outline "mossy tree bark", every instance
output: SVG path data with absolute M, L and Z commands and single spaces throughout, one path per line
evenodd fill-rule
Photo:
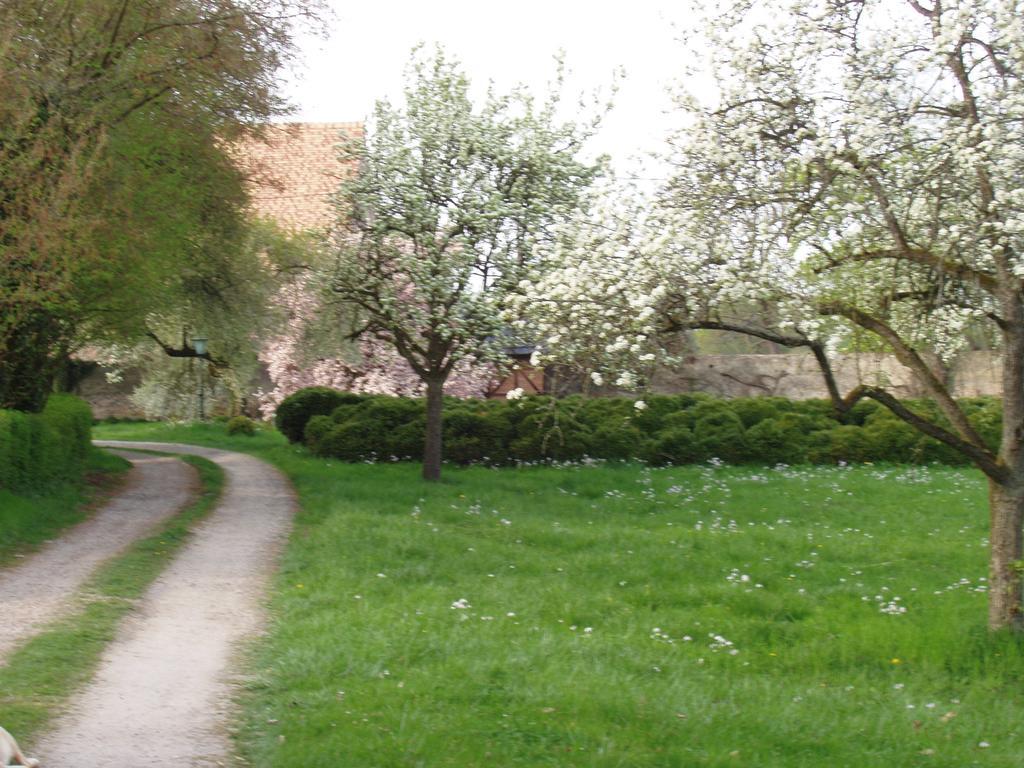
M 437 377 L 431 377 L 426 380 L 426 433 L 422 475 L 425 480 L 436 481 L 440 479 L 443 450 L 443 393 L 444 379 Z

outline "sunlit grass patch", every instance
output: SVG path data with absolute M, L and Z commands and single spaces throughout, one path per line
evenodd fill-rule
M 584 468 L 450 471 L 446 484 L 425 488 L 405 466 L 351 466 L 296 462 L 293 471 L 302 492 L 315 489 L 314 506 L 303 519 L 281 575 L 275 631 L 261 658 L 266 674 L 255 688 L 244 742 L 257 765 L 513 765 L 725 765 L 739 758 L 753 765 L 900 765 L 928 757 L 949 764 L 1012 764 L 1022 744 L 1003 700 L 1024 671 L 1019 645 L 984 633 L 985 516 L 982 483 L 971 473 L 945 469 L 858 468 L 785 470 Z
M 277 583 L 272 631 L 257 651 L 239 741 L 244 756 L 256 766 L 750 766 L 1017 766 L 1024 748 L 1024 652 L 1018 639 L 985 632 L 987 515 L 984 483 L 978 472 L 940 467 L 647 468 L 632 466 L 447 470 L 444 483 L 424 486 L 411 464 L 349 465 L 315 459 L 264 436 L 255 451 L 279 464 L 294 479 L 303 508 Z

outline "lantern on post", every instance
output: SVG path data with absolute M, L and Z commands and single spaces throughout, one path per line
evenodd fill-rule
M 200 369 L 198 399 L 199 421 L 205 421 L 205 378 L 204 373 L 206 369 L 206 364 L 202 363 Z M 206 355 L 207 351 L 208 338 L 201 336 L 194 336 L 192 340 L 194 350 L 197 357 L 201 357 Z

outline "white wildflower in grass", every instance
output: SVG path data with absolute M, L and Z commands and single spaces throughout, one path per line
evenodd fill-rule
M 907 613 L 907 608 L 902 603 L 902 598 L 898 596 L 887 597 L 880 594 L 876 594 L 873 599 L 881 613 L 891 615 L 901 615 Z M 870 602 L 872 599 L 865 595 L 860 597 L 862 602 Z M 888 591 L 888 588 L 883 586 L 882 591 Z
M 659 627 L 656 627 L 651 630 L 650 637 L 651 639 L 668 644 L 673 644 L 674 642 L 673 638 Z
M 739 569 L 734 568 L 727 574 L 726 579 L 729 583 L 736 585 L 742 585 L 758 589 L 763 588 L 763 584 L 753 581 L 750 575 L 742 573 Z
M 472 607 L 466 598 L 461 598 L 451 603 L 450 608 L 454 610 L 464 610 L 468 609 Z
M 731 655 L 736 655 L 740 652 L 734 647 L 734 643 L 723 636 L 715 633 L 709 633 L 708 636 L 712 641 L 708 646 L 712 652 L 725 651 Z
M 905 614 L 907 611 L 906 607 L 893 601 L 890 601 L 879 606 L 879 611 L 882 613 L 892 615 L 898 615 Z
M 641 400 L 636 400 L 633 405 L 634 409 L 639 412 L 646 410 L 648 406 L 645 401 Z

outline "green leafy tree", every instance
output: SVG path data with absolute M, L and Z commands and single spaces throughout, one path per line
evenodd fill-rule
M 102 313 L 114 328 L 125 321 L 134 302 L 137 316 L 166 294 L 166 275 L 191 263 L 199 251 L 212 252 L 214 238 L 237 235 L 238 188 L 234 172 L 218 159 L 204 178 L 198 157 L 211 160 L 226 153 L 228 140 L 283 109 L 274 89 L 276 72 L 289 54 L 293 23 L 318 4 L 276 0 L 60 0 L 44 3 L 27 0 L 6 0 L 0 4 L 0 277 L 0 406 L 36 411 L 42 406 L 60 361 Z M 233 189 L 207 215 L 190 206 L 177 210 L 184 186 L 168 199 L 157 193 L 188 183 L 205 185 L 197 198 L 217 201 L 216 187 Z M 198 153 L 195 161 L 182 163 L 188 145 Z M 186 239 L 199 247 L 177 248 Z
M 580 160 L 581 145 L 596 125 L 559 122 L 557 92 L 539 104 L 522 88 L 502 96 L 490 89 L 478 108 L 474 106 L 467 77 L 442 51 L 413 54 L 402 108 L 379 102 L 363 142 L 349 143 L 341 159 L 359 170 L 342 186 L 336 199 L 341 223 L 331 244 L 337 260 L 329 282 L 337 298 L 354 309 L 359 319 L 355 335 L 368 334 L 393 346 L 426 386 L 427 426 L 423 474 L 430 481 L 440 477 L 443 389 L 455 365 L 464 358 L 497 358 L 502 345 L 501 307 L 506 296 L 517 288 L 537 244 L 550 236 L 552 226 L 577 207 L 582 190 L 600 173 L 601 163 Z

